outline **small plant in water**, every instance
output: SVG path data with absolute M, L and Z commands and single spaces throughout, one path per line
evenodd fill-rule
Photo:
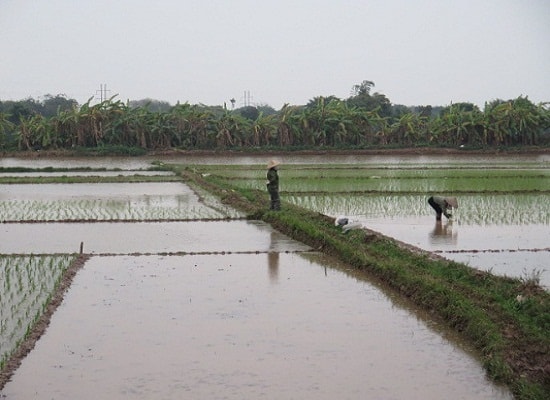
M 522 274 L 520 278 L 520 280 L 524 287 L 529 287 L 540 286 L 541 279 L 542 275 L 545 271 L 546 270 L 536 269 L 536 268 L 532 270 L 528 271 L 528 270 L 524 268 Z

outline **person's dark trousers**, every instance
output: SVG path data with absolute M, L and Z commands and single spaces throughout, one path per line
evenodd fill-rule
M 433 197 L 430 197 L 428 200 L 429 205 L 436 211 L 436 220 L 440 222 L 441 218 L 443 211 L 441 207 L 434 201 Z
M 280 201 L 279 192 L 276 190 L 269 190 L 269 192 L 271 200 L 270 209 L 273 210 L 279 211 L 280 209 Z

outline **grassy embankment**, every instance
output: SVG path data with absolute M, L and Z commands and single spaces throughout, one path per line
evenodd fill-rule
M 41 168 L 13 167 L 0 167 L 0 173 L 42 173 L 38 176 L 0 176 L 0 184 L 22 184 L 73 183 L 131 183 L 179 181 L 180 177 L 156 175 L 148 175 L 140 174 L 139 170 L 135 171 L 134 175 L 123 175 L 121 170 L 101 168 L 55 168 L 51 167 Z M 74 173 L 77 172 L 83 172 L 89 175 L 59 175 L 65 173 Z M 121 175 L 103 176 L 105 172 L 117 173 L 117 171 L 121 172 Z M 149 167 L 146 171 L 164 170 L 160 167 Z M 47 176 L 48 173 L 57 173 L 58 176 Z M 97 175 L 92 175 L 97 172 Z
M 331 218 L 302 208 L 283 203 L 283 212 L 272 212 L 267 210 L 267 195 L 261 191 L 237 189 L 213 176 L 204 177 L 180 166 L 173 167 L 191 186 L 197 185 L 220 197 L 222 201 L 247 213 L 251 219 L 263 220 L 282 232 L 321 251 L 336 257 L 431 313 L 434 318 L 442 321 L 461 335 L 479 352 L 489 377 L 495 381 L 506 384 L 518 399 L 546 399 L 550 397 L 550 294 L 541 289 L 534 281 L 500 277 L 473 269 L 463 264 L 441 259 L 368 230 L 357 230 L 344 234 L 335 226 Z

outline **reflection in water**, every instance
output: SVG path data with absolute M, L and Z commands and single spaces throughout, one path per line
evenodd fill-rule
M 279 270 L 279 254 L 280 253 L 271 251 L 267 253 L 268 257 L 268 265 L 270 281 L 273 283 L 277 283 L 278 282 Z
M 272 231 L 270 235 L 270 243 L 269 250 L 267 254 L 268 260 L 268 266 L 269 276 L 271 283 L 278 283 L 279 267 L 279 252 L 275 248 L 275 244 L 277 239 L 276 237 L 276 232 Z
M 441 221 L 436 221 L 434 228 L 430 234 L 430 242 L 433 244 L 457 244 L 457 233 L 453 231 L 453 220 L 448 220 L 445 224 Z

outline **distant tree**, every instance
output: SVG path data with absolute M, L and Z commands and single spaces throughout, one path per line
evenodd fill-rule
M 347 100 L 347 105 L 350 107 L 355 107 L 367 111 L 377 111 L 378 115 L 382 117 L 392 117 L 392 106 L 390 100 L 383 94 L 377 92 L 371 95 L 371 90 L 375 85 L 373 81 L 364 80 L 363 82 L 352 87 L 352 95 Z
M 147 98 L 143 99 L 137 100 L 132 100 L 127 103 L 130 108 L 144 108 L 152 112 L 169 112 L 172 107 L 169 102 L 164 101 Z
M 392 117 L 392 106 L 390 100 L 383 94 L 377 92 L 372 95 L 365 94 L 353 97 L 350 97 L 347 101 L 348 106 L 352 107 L 356 107 L 362 109 L 366 111 L 372 111 L 377 110 L 379 115 L 382 117 Z
M 485 105 L 485 141 L 490 143 L 510 145 L 533 145 L 538 144 L 538 139 L 549 127 L 549 121 L 543 105 L 535 105 L 526 97 L 520 97 L 516 99 L 505 101 L 497 100 Z
M 36 113 L 37 108 L 36 103 L 26 100 L 24 101 L 6 101 L 2 102 L 2 110 L 8 117 L 9 122 L 14 124 L 18 124 L 21 119 L 25 119 L 31 116 Z
M 277 112 L 274 108 L 269 105 L 265 104 L 258 104 L 256 107 L 261 114 L 265 116 L 273 115 L 277 114 Z
M 392 119 L 398 119 L 402 117 L 403 115 L 411 113 L 411 111 L 410 107 L 403 105 L 397 104 L 395 104 L 391 106 L 391 111 Z
M 337 101 L 337 102 L 341 101 L 340 99 L 332 95 L 328 96 L 321 96 L 315 97 L 309 101 L 306 105 L 306 108 L 313 108 L 318 107 L 320 100 L 322 100 L 324 104 L 328 104 L 332 101 Z
M 460 102 L 458 103 L 454 103 L 448 106 L 442 108 L 439 114 L 441 116 L 442 116 L 452 111 L 454 112 L 458 112 L 460 111 L 465 112 L 480 111 L 479 107 L 472 103 L 464 102 Z
M 257 107 L 251 106 L 246 106 L 236 110 L 236 112 L 242 116 L 243 117 L 251 121 L 255 121 L 258 117 L 260 113 L 260 112 Z
M 417 114 L 424 117 L 428 117 L 428 118 L 433 116 L 432 113 L 433 109 L 431 105 L 427 105 L 425 106 L 416 106 L 414 109 Z
M 59 94 L 55 96 L 47 94 L 42 102 L 42 115 L 45 117 L 51 117 L 56 115 L 60 112 L 70 110 L 78 107 L 78 102 L 74 99 L 67 99 L 66 95 L 62 94 Z
M 351 97 L 365 96 L 369 96 L 370 94 L 371 89 L 375 86 L 374 82 L 366 80 L 365 80 L 358 84 L 353 86 L 352 89 Z
M 444 107 L 442 106 L 432 106 L 432 110 L 431 115 L 432 117 L 436 117 L 436 116 L 440 115 L 440 114 Z
M 433 135 L 432 139 L 440 143 L 450 144 L 454 146 L 461 145 L 476 145 L 483 144 L 484 126 L 484 116 L 477 106 L 471 103 L 456 103 L 442 109 L 438 117 L 431 120 L 430 131 Z
M 5 148 L 7 147 L 11 137 L 14 125 L 9 119 L 9 115 L 0 110 L 0 148 Z M 1 108 L 1 102 L 0 105 Z

